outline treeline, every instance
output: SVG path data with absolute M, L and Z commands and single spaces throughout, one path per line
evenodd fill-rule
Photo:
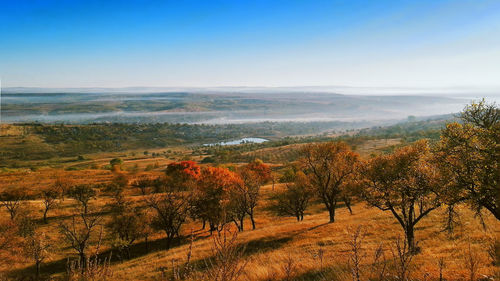
M 144 149 L 161 148 L 176 145 L 197 145 L 237 139 L 244 137 L 254 137 L 275 138 L 283 136 L 315 133 L 346 125 L 341 122 L 314 122 L 306 123 L 284 122 L 263 122 L 260 123 L 213 125 L 191 124 L 154 123 L 146 124 L 102 123 L 84 125 L 46 124 L 35 123 L 15 124 L 9 126 L 18 126 L 25 133 L 13 140 L 16 145 L 3 142 L 0 146 L 0 161 L 15 161 L 19 163 L 24 160 L 42 160 L 57 157 L 75 157 L 79 155 L 88 153 L 121 151 L 129 149 Z

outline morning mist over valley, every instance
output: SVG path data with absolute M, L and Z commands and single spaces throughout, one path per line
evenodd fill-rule
M 253 1 L 77 0 L 2 1 L 1 5 L 0 43 L 0 280 L 42 280 L 95 281 L 99 280 L 212 281 L 475 281 L 500 280 L 500 3 L 496 1 L 339 1 L 257 0 Z

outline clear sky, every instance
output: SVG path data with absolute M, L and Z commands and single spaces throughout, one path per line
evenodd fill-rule
M 0 74 L 3 87 L 23 86 L 38 87 L 87 87 L 176 86 L 194 87 L 213 86 L 297 86 L 320 85 L 432 87 L 465 86 L 500 86 L 500 1 L 476 0 L 467 1 L 455 0 L 446 1 L 432 0 L 398 1 L 374 0 L 359 1 L 259 0 L 196 1 L 184 0 L 169 1 L 81 0 L 0 0 Z

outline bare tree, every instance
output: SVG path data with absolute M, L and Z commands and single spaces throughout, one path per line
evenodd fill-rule
M 95 198 L 96 194 L 96 192 L 92 187 L 92 186 L 84 184 L 85 185 L 79 185 L 71 187 L 67 192 L 69 197 L 73 198 L 74 199 L 81 204 L 83 211 L 84 215 L 88 213 L 88 209 L 89 201 L 94 198 Z
M 149 177 L 145 176 L 142 176 L 132 182 L 132 186 L 139 189 L 142 195 L 147 195 L 150 188 L 152 188 L 155 184 L 154 180 Z
M 72 217 L 69 221 L 60 223 L 59 227 L 62 235 L 65 241 L 77 252 L 82 268 L 84 268 L 87 261 L 87 250 L 92 238 L 97 235 L 97 229 L 101 221 L 101 217 L 98 215 L 91 216 L 85 213 L 80 214 Z M 102 227 L 99 235 L 100 237 L 102 234 Z
M 51 246 L 48 239 L 44 233 L 33 233 L 35 234 L 30 236 L 26 237 L 23 245 L 23 251 L 25 256 L 30 259 L 35 263 L 36 273 L 36 279 L 39 280 L 40 271 L 40 267 L 44 260 L 48 257 Z
M 10 188 L 0 193 L 0 206 L 2 206 L 6 208 L 10 215 L 11 220 L 14 220 L 17 214 L 23 200 L 25 200 L 28 196 L 26 191 L 21 189 L 22 188 Z
M 52 209 L 57 206 L 57 198 L 59 197 L 59 193 L 57 189 L 55 188 L 48 188 L 41 191 L 41 196 L 43 201 L 44 207 L 43 220 L 46 225 L 48 223 L 47 218 L 48 211 Z
M 61 176 L 57 176 L 57 177 L 54 183 L 54 188 L 58 190 L 62 200 L 64 201 L 64 199 L 67 194 L 68 189 L 71 187 L 72 183 L 71 181 L 66 178 L 64 178 Z

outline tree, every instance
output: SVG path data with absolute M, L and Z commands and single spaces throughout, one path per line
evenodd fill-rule
M 166 235 L 166 249 L 170 249 L 173 239 L 179 236 L 181 227 L 186 221 L 189 209 L 189 200 L 187 196 L 181 192 L 173 189 L 167 189 L 165 193 L 161 194 L 152 194 L 147 198 L 147 202 L 151 209 L 155 210 L 155 215 L 152 220 L 152 228 L 159 230 L 164 231 Z
M 64 198 L 67 194 L 68 189 L 72 186 L 72 185 L 71 181 L 66 178 L 64 178 L 61 176 L 57 176 L 57 177 L 54 183 L 54 187 L 59 190 L 59 194 L 64 202 Z
M 202 169 L 193 161 L 183 161 L 179 162 L 173 162 L 168 165 L 165 171 L 166 178 L 165 179 L 167 186 L 180 190 L 187 190 L 192 189 L 193 184 L 200 175 Z
M 17 214 L 22 202 L 26 199 L 28 195 L 26 191 L 20 188 L 10 188 L 0 193 L 0 206 L 2 206 L 6 208 L 10 215 L 11 220 L 14 220 Z
M 438 171 L 431 159 L 432 155 L 427 140 L 421 140 L 411 145 L 396 150 L 393 154 L 378 156 L 369 160 L 364 166 L 361 173 L 364 179 L 362 182 L 362 197 L 371 205 L 385 211 L 390 211 L 403 228 L 411 252 L 416 251 L 414 239 L 415 226 L 419 223 L 421 219 L 440 206 L 440 201 L 435 192 L 441 183 Z
M 313 195 L 310 184 L 309 180 L 305 174 L 301 172 L 298 172 L 295 177 L 295 181 L 292 183 L 287 183 L 285 186 L 286 189 L 277 195 L 276 204 L 277 210 L 279 215 L 291 216 L 295 216 L 298 221 L 303 221 L 304 213 L 308 206 L 309 202 Z
M 47 215 L 48 211 L 54 208 L 57 204 L 57 199 L 59 196 L 59 191 L 54 187 L 50 188 L 47 188 L 41 191 L 41 195 L 43 202 L 44 207 L 43 220 L 46 225 L 48 223 L 47 219 Z
M 496 104 L 488 104 L 484 101 L 467 105 L 460 115 L 461 123 L 450 123 L 442 132 L 441 138 L 436 151 L 436 158 L 441 172 L 446 180 L 440 192 L 441 198 L 448 204 L 452 205 L 463 202 L 467 202 L 479 213 L 484 207 L 500 221 L 500 110 Z
M 243 179 L 244 187 L 242 195 L 246 197 L 245 200 L 247 207 L 247 214 L 249 215 L 252 225 L 252 229 L 256 229 L 256 226 L 254 217 L 255 209 L 258 204 L 261 186 L 270 181 L 271 179 L 271 171 L 269 167 L 260 160 L 255 160 L 242 167 L 239 171 L 240 178 Z
M 26 257 L 30 259 L 35 263 L 36 273 L 36 280 L 40 279 L 39 278 L 40 272 L 40 267 L 42 263 L 48 256 L 51 245 L 50 245 L 49 241 L 44 233 L 35 233 L 27 237 L 26 236 L 23 246 L 23 252 Z
M 134 208 L 129 201 L 122 202 L 120 199 L 111 206 L 112 211 L 110 220 L 106 225 L 113 239 L 114 246 L 120 250 L 120 251 L 125 250 L 128 259 L 131 259 L 130 250 L 130 246 L 137 240 L 144 237 L 144 230 L 147 229 L 145 223 L 146 221 L 143 212 L 138 208 Z
M 87 250 L 89 246 L 91 239 L 97 235 L 96 229 L 100 224 L 102 218 L 98 215 L 91 216 L 85 213 L 80 214 L 72 217 L 70 221 L 60 223 L 59 228 L 64 240 L 76 251 L 79 256 L 81 268 L 84 269 L 86 265 L 87 259 Z M 102 233 L 102 228 L 99 235 L 99 237 Z
M 229 190 L 229 197 L 228 204 L 226 208 L 226 217 L 227 217 L 233 220 L 239 231 L 244 231 L 244 220 L 248 213 L 249 207 L 249 193 L 248 186 L 244 184 L 235 184 L 234 187 Z
M 138 188 L 143 196 L 147 194 L 149 189 L 154 186 L 155 183 L 153 179 L 148 176 L 144 176 L 146 175 L 139 177 L 139 178 L 132 182 L 132 186 Z
M 82 207 L 84 215 L 88 213 L 88 204 L 91 199 L 95 198 L 96 194 L 96 192 L 90 185 L 82 184 L 84 185 L 79 185 L 71 187 L 68 191 L 68 196 L 74 199 L 80 203 Z
M 345 191 L 353 180 L 359 163 L 359 155 L 351 151 L 348 145 L 342 142 L 327 142 L 329 143 L 309 144 L 300 151 L 302 156 L 301 161 L 305 168 L 305 172 L 310 179 L 310 183 L 318 197 L 321 199 L 329 213 L 330 223 L 335 222 L 335 211 L 339 200 L 342 200 L 346 193 Z
M 115 166 L 121 166 L 123 164 L 123 160 L 120 158 L 112 158 L 114 159 L 110 160 L 110 164 L 112 167 Z
M 210 231 L 212 232 L 220 225 L 232 220 L 228 211 L 228 207 L 230 200 L 230 191 L 238 185 L 244 185 L 237 174 L 224 168 L 212 167 L 205 167 L 201 172 L 193 192 L 192 202 L 193 208 L 196 212 L 196 217 L 208 222 L 210 226 Z

